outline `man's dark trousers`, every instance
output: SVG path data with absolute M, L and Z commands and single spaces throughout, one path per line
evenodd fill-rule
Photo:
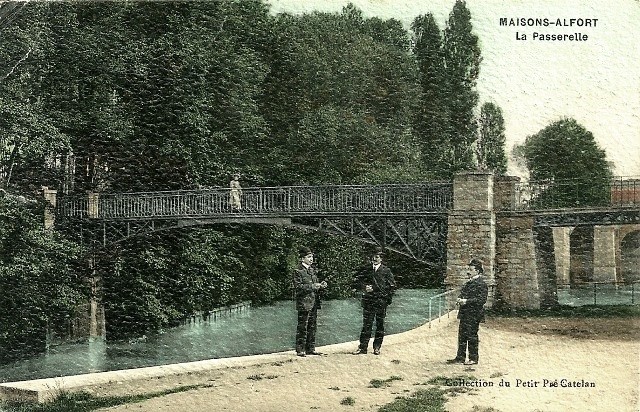
M 478 352 L 479 342 L 478 333 L 480 320 L 476 318 L 462 318 L 459 323 L 458 344 L 458 348 L 456 358 L 459 359 L 466 359 L 467 344 L 468 345 L 469 357 L 469 361 L 479 361 L 479 356 Z
M 380 349 L 384 338 L 384 322 L 386 314 L 387 304 L 384 300 L 378 299 L 373 299 L 369 301 L 364 299 L 363 306 L 363 327 L 360 336 L 360 343 L 359 348 L 362 350 L 367 350 L 368 344 L 371 337 L 374 319 L 376 324 L 376 328 L 373 346 L 374 349 Z
M 310 353 L 315 351 L 315 338 L 317 327 L 317 313 L 318 307 L 316 303 L 311 310 L 298 310 L 297 330 L 296 337 L 296 353 L 305 352 Z

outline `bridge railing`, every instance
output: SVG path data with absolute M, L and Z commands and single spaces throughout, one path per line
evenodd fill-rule
M 635 305 L 640 304 L 640 281 L 628 283 L 610 281 L 612 282 L 588 282 L 569 284 L 558 284 L 558 303 L 571 306 L 594 305 Z
M 189 217 L 234 214 L 289 215 L 315 213 L 319 214 L 400 213 L 433 212 L 444 211 L 452 207 L 452 184 L 443 182 L 438 183 L 403 185 L 349 186 L 311 186 L 257 187 L 243 188 L 240 198 L 241 206 L 239 210 L 232 209 L 230 199 L 231 193 L 229 188 L 218 188 L 188 191 L 142 192 L 91 195 L 87 198 L 61 198 L 58 203 L 58 212 L 64 216 L 110 219 L 123 219 Z
M 623 208 L 640 205 L 640 178 L 634 177 L 617 177 L 609 181 L 594 179 L 553 180 L 524 182 L 515 184 L 515 209 L 534 210 L 570 208 L 609 207 Z
M 439 323 L 444 313 L 449 317 L 450 312 L 457 309 L 456 300 L 452 297 L 460 292 L 458 287 L 433 296 L 429 298 L 428 310 L 429 328 L 431 328 L 431 322 L 437 319 Z M 435 317 L 435 308 L 437 305 L 437 317 Z

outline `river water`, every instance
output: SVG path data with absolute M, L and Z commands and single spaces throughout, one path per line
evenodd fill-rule
M 272 305 L 252 308 L 212 320 L 193 322 L 170 329 L 161 334 L 127 343 L 98 341 L 60 345 L 50 348 L 47 353 L 33 358 L 0 366 L 0 382 L 8 382 L 168 364 L 284 351 L 294 349 L 296 321 L 295 305 L 293 301 L 282 301 Z M 357 340 L 361 329 L 362 315 L 359 300 L 355 299 L 324 301 L 318 317 L 317 346 Z M 404 332 L 425 323 L 428 319 L 429 298 L 442 291 L 438 289 L 404 289 L 398 291 L 387 311 L 386 332 L 390 334 Z M 438 315 L 437 304 L 434 300 L 434 317 Z

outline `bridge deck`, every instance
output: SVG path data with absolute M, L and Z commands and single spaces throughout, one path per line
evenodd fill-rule
M 235 217 L 300 217 L 312 215 L 320 216 L 397 215 L 413 215 L 443 213 L 452 207 L 452 185 L 448 183 L 431 183 L 429 184 L 362 186 L 323 186 L 307 187 L 299 186 L 277 187 L 255 187 L 242 189 L 239 210 L 232 207 L 230 189 L 222 188 L 189 191 L 147 192 L 96 195 L 83 198 L 61 198 L 57 206 L 57 211 L 60 216 L 114 220 L 134 220 L 174 218 Z

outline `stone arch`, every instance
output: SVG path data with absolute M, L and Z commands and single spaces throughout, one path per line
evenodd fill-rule
M 620 271 L 619 271 L 621 280 L 627 283 L 638 281 L 640 281 L 640 228 L 636 228 L 636 230 L 629 232 L 623 236 L 620 240 L 619 257 L 620 255 Z
M 578 226 L 570 233 L 570 283 L 573 284 L 593 281 L 594 269 L 594 226 Z

